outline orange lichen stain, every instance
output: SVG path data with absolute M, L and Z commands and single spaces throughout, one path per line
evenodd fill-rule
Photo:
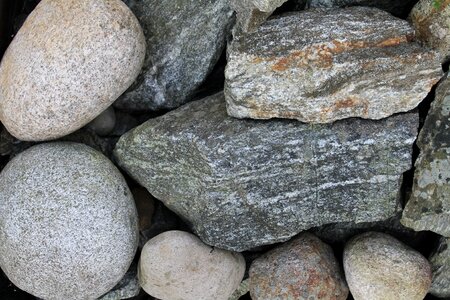
M 353 98 L 346 98 L 348 99 L 338 100 L 334 105 L 336 109 L 343 109 L 350 108 L 355 106 L 360 102 Z
M 408 42 L 408 37 L 406 36 L 402 36 L 400 37 L 390 38 L 378 43 L 376 46 L 379 47 L 390 47 L 399 45 L 402 43 Z

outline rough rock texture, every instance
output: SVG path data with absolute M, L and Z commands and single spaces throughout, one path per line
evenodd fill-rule
M 450 238 L 441 238 L 438 246 L 434 253 L 430 257 L 430 261 L 432 269 L 433 275 L 432 284 L 430 289 L 430 293 L 438 297 L 443 298 L 450 298 Z
M 94 299 L 111 290 L 122 278 L 130 266 L 138 244 L 137 215 L 133 200 L 124 178 L 113 164 L 102 154 L 82 144 L 68 143 L 51 143 L 37 145 L 21 153 L 9 162 L 0 175 L 0 262 L 0 266 L 11 281 L 22 290 L 44 299 Z
M 407 22 L 375 8 L 359 7 L 331 10 L 323 9 L 311 10 L 283 15 L 265 22 L 256 32 L 247 34 L 235 34 L 228 51 L 228 64 L 226 70 L 225 92 L 228 112 L 231 116 L 242 118 L 266 119 L 271 118 L 289 118 L 311 123 L 326 123 L 350 117 L 360 117 L 370 119 L 379 119 L 387 117 L 395 113 L 409 111 L 419 104 L 442 75 L 438 54 L 411 41 L 414 37 L 414 30 Z
M 441 61 L 446 63 L 450 58 L 450 2 L 446 0 L 421 0 L 416 4 L 411 12 L 410 17 L 412 23 L 416 30 L 417 38 L 428 45 L 438 50 L 441 55 Z
M 240 30 L 247 32 L 253 31 L 269 17 L 275 10 L 277 8 L 288 0 L 231 0 L 231 6 L 237 15 L 237 22 Z
M 255 300 L 311 299 L 332 300 L 346 300 L 349 292 L 343 274 L 335 257 L 332 248 L 313 235 L 308 233 L 304 233 L 292 240 L 270 251 L 254 261 L 251 266 L 249 274 L 250 281 L 249 285 L 251 298 Z
M 378 121 L 354 119 L 323 125 L 314 126 L 291 120 L 274 120 L 270 121 L 238 120 L 227 115 L 222 93 L 189 104 L 158 118 L 152 119 L 123 136 L 114 149 L 117 161 L 125 170 L 154 196 L 191 223 L 194 230 L 205 243 L 223 248 L 239 251 L 261 245 L 284 241 L 303 230 L 328 223 L 349 221 L 360 222 L 383 220 L 395 214 L 398 206 L 397 200 L 402 173 L 411 167 L 411 149 L 417 133 L 418 119 L 416 113 L 409 113 Z
M 89 129 L 93 131 L 98 135 L 101 136 L 105 136 L 109 134 L 114 130 L 116 122 L 116 117 L 114 109 L 112 106 L 110 106 L 86 126 Z
M 127 299 L 138 296 L 141 290 L 137 276 L 137 264 L 133 262 L 133 264 L 124 276 L 120 281 L 113 289 L 103 296 L 98 299 L 100 300 L 118 300 Z
M 125 4 L 118 0 L 95 0 L 77 1 L 43 0 L 29 16 L 4 55 L 0 68 L 0 119 L 11 134 L 22 140 L 37 141 L 53 139 L 69 134 L 87 124 L 114 102 L 132 83 L 138 75 L 144 60 L 145 52 L 145 39 L 138 21 Z
M 436 91 L 436 95 L 419 136 L 417 143 L 421 151 L 416 164 L 412 194 L 404 210 L 402 220 L 402 224 L 415 230 L 426 230 L 433 231 L 444 236 L 450 237 L 450 121 L 450 78 L 447 76 L 439 85 Z
M 219 58 L 224 48 L 226 38 L 233 19 L 233 13 L 227 0 L 206 0 L 188 1 L 158 0 L 131 0 L 128 4 L 143 26 L 147 42 L 147 55 L 143 70 L 137 80 L 132 86 L 115 104 L 119 108 L 131 110 L 158 110 L 175 108 L 187 102 L 209 73 Z
M 175 300 L 181 299 L 186 300 L 227 300 L 238 287 L 243 278 L 245 270 L 245 261 L 242 254 L 234 253 L 205 245 L 195 235 L 182 231 L 170 231 L 161 234 L 149 241 L 142 250 L 138 273 L 140 285 L 150 295 L 160 299 Z
M 238 300 L 243 296 L 249 292 L 249 279 L 247 278 L 241 282 L 239 286 L 228 299 L 229 300 Z
M 429 262 L 418 252 L 402 243 L 391 236 L 386 234 L 375 232 L 367 232 L 352 239 L 346 246 L 344 250 L 344 267 L 346 279 L 352 295 L 355 300 L 422 300 L 427 293 L 431 283 L 431 268 Z
M 308 0 L 306 4 L 307 8 L 326 8 L 337 7 L 358 6 L 362 6 L 375 7 L 388 12 L 398 17 L 403 17 L 407 16 L 413 7 L 417 0 L 395 0 L 397 1 L 389 0 Z

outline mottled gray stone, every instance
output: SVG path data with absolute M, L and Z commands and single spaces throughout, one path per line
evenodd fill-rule
M 412 192 L 411 196 L 404 210 L 402 220 L 402 224 L 415 230 L 427 230 L 435 232 L 446 237 L 450 237 L 450 79 L 447 74 L 445 78 L 439 85 L 436 91 L 436 95 L 419 136 L 417 144 L 421 151 L 415 165 L 415 171 Z
M 124 276 L 120 281 L 113 289 L 103 296 L 98 299 L 101 300 L 118 300 L 127 299 L 138 296 L 140 292 L 140 287 L 139 282 L 137 276 L 137 264 L 133 262 L 133 264 Z
M 71 133 L 87 124 L 113 103 L 133 82 L 139 74 L 145 55 L 145 37 L 138 21 L 126 5 L 119 0 L 87 0 L 83 1 L 73 0 L 62 1 L 58 0 L 42 0 L 28 17 L 5 53 L 0 66 L 0 119 L 10 133 L 21 140 L 36 141 L 55 139 Z
M 334 256 L 332 248 L 310 233 L 303 233 L 294 239 L 266 253 L 262 256 L 253 261 L 249 273 L 249 284 L 251 300 L 283 300 L 287 299 L 330 300 L 346 300 L 349 292 L 343 273 L 335 256 Z
M 391 236 L 386 234 L 375 232 L 368 232 L 357 236 L 347 243 L 344 250 L 344 267 L 346 279 L 352 295 L 355 300 L 423 300 L 428 291 L 431 284 L 431 268 L 429 262 L 418 252 L 402 243 Z
M 441 55 L 441 61 L 444 63 L 450 59 L 450 2 L 445 0 L 421 0 L 416 4 L 411 12 L 410 17 L 412 23 L 416 30 L 417 38 L 421 41 L 439 51 Z
M 228 299 L 229 300 L 238 300 L 243 296 L 249 292 L 249 279 L 247 278 L 241 282 L 239 286 Z
M 432 285 L 431 283 L 430 293 L 438 297 L 443 298 L 450 298 L 450 238 L 446 238 L 442 237 L 439 242 L 438 246 L 434 252 L 429 258 L 431 265 L 433 274 Z
M 101 136 L 105 136 L 109 134 L 114 130 L 116 122 L 116 117 L 114 109 L 112 106 L 110 106 L 86 126 L 89 129 L 93 131 L 98 135 Z
M 237 22 L 240 30 L 247 32 L 253 31 L 269 17 L 275 10 L 277 8 L 288 0 L 231 0 L 231 7 L 236 11 L 237 17 Z
M 328 223 L 352 221 L 357 222 L 366 222 L 386 219 L 394 215 L 398 208 L 398 197 L 402 173 L 411 167 L 411 149 L 417 133 L 418 117 L 415 113 L 399 115 L 379 121 L 352 119 L 325 125 L 311 125 L 289 120 L 256 121 L 235 119 L 226 114 L 224 97 L 222 93 L 186 105 L 161 117 L 150 120 L 124 135 L 114 149 L 117 162 L 137 181 L 168 207 L 190 223 L 193 229 L 205 243 L 223 248 L 239 251 L 286 240 L 303 230 Z
M 311 123 L 327 123 L 351 117 L 360 117 L 368 119 L 382 119 L 395 113 L 408 111 L 416 107 L 426 96 L 442 75 L 442 71 L 438 53 L 413 42 L 414 30 L 406 21 L 394 17 L 388 13 L 375 8 L 361 7 L 331 9 L 317 9 L 283 15 L 269 20 L 260 26 L 254 33 L 240 34 L 236 32 L 228 50 L 228 63 L 226 69 L 225 93 L 228 113 L 232 116 L 239 118 L 267 119 L 272 118 L 289 118 Z
M 115 106 L 126 110 L 150 110 L 173 109 L 189 101 L 195 90 L 203 82 L 218 60 L 224 48 L 226 38 L 233 19 L 233 13 L 227 0 L 206 0 L 188 1 L 160 0 L 131 0 L 128 5 L 138 18 L 143 28 L 147 41 L 147 55 L 143 70 L 136 81 L 125 94 L 116 101 Z
M 124 178 L 113 164 L 102 154 L 82 144 L 58 142 L 34 146 L 18 155 L 9 162 L 0 175 L 0 266 L 11 281 L 22 290 L 44 299 L 95 299 L 112 289 L 122 278 L 132 262 L 138 243 L 137 215 L 133 200 Z

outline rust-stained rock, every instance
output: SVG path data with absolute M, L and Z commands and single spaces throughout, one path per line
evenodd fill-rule
M 280 246 L 257 259 L 252 263 L 249 274 L 250 278 L 249 288 L 252 300 L 258 300 L 307 299 L 336 300 L 343 300 L 347 299 L 348 293 L 348 288 L 338 263 L 333 253 L 332 248 L 310 233 L 304 233 L 287 243 Z
M 231 0 L 231 6 L 237 14 L 237 20 L 239 28 L 244 32 L 253 31 L 261 24 L 274 12 L 276 8 L 282 5 L 282 4 L 288 0 Z
M 277 118 L 289 118 L 311 123 L 326 123 L 350 117 L 360 117 L 370 119 L 379 119 L 387 117 L 395 113 L 409 111 L 418 105 L 442 75 L 438 53 L 422 47 L 414 41 L 414 30 L 407 22 L 375 8 L 361 7 L 352 7 L 343 9 L 318 9 L 287 14 L 267 21 L 255 33 L 239 34 L 235 30 L 235 36 L 229 48 L 225 88 L 228 113 L 233 117 L 262 119 Z

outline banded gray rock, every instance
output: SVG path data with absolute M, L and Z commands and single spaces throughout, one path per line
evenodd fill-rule
M 122 109 L 138 111 L 143 110 L 152 110 L 173 109 L 191 100 L 195 90 L 203 82 L 218 60 L 225 46 L 225 41 L 234 18 L 228 0 L 206 0 L 188 1 L 158 0 L 129 0 L 128 4 L 130 8 L 138 18 L 143 28 L 147 43 L 147 54 L 143 70 L 132 86 L 116 101 L 115 106 Z
M 406 205 L 401 222 L 404 225 L 418 231 L 423 230 L 427 230 L 435 232 L 446 237 L 450 237 L 450 127 L 450 79 L 447 74 L 445 78 L 439 85 L 436 91 L 436 95 L 419 136 L 417 144 L 421 151 L 415 165 L 416 167 L 411 197 Z
M 231 7 L 236 11 L 237 15 L 237 20 L 240 30 L 245 31 L 243 32 L 253 31 L 269 17 L 275 10 L 277 8 L 288 0 L 231 0 Z
M 223 93 L 188 104 L 163 116 L 150 120 L 124 135 L 116 145 L 115 156 L 119 165 L 158 199 L 190 223 L 193 229 L 204 242 L 221 248 L 240 251 L 263 245 L 284 241 L 303 230 L 328 223 L 349 221 L 364 222 L 387 219 L 395 214 L 398 208 L 397 201 L 402 173 L 411 167 L 411 149 L 417 133 L 418 117 L 416 113 L 398 115 L 379 121 L 352 119 L 324 125 L 310 125 L 295 121 L 282 120 L 262 121 L 235 119 L 227 115 Z
M 243 118 L 265 119 L 274 118 L 289 118 L 311 123 L 327 123 L 350 117 L 360 117 L 370 119 L 382 119 L 395 113 L 409 111 L 419 104 L 442 75 L 441 66 L 438 53 L 422 47 L 414 41 L 414 30 L 407 22 L 375 8 L 361 7 L 330 10 L 320 9 L 291 13 L 268 20 L 253 33 L 242 34 L 236 33 L 229 47 L 226 71 L 225 93 L 228 112 L 232 117 Z
M 446 238 L 442 237 L 439 242 L 438 246 L 434 252 L 430 257 L 430 261 L 433 273 L 433 277 L 431 286 L 430 291 L 431 294 L 440 298 L 450 298 L 450 238 Z

